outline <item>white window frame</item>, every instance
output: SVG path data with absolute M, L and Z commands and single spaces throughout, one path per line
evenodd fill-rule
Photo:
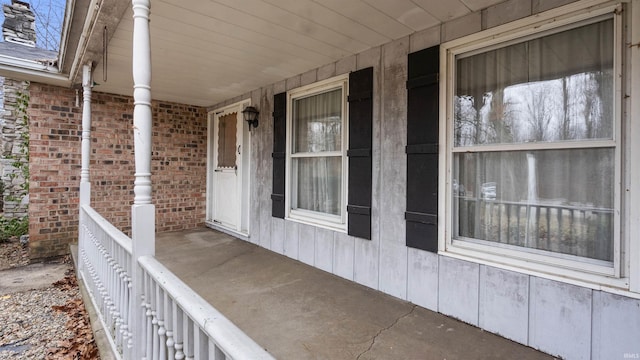
M 347 155 L 348 145 L 348 73 L 288 91 L 287 96 L 286 150 L 285 219 L 339 231 L 346 232 L 347 228 L 347 215 L 346 211 L 347 199 L 348 161 Z M 333 215 L 302 209 L 292 209 L 292 204 L 295 175 L 292 170 L 292 159 L 296 158 L 315 157 L 314 153 L 300 153 L 292 154 L 293 144 L 293 102 L 297 99 L 327 92 L 336 89 L 342 89 L 342 142 L 340 151 L 328 152 L 323 152 L 321 157 L 330 156 L 342 157 L 342 169 L 340 207 L 340 215 Z
M 439 209 L 440 219 L 445 219 L 439 223 L 439 250 L 441 254 L 508 269 L 571 282 L 596 288 L 603 285 L 623 289 L 629 289 L 629 256 L 625 249 L 629 249 L 627 237 L 621 235 L 622 188 L 621 184 L 623 169 L 621 155 L 625 150 L 621 131 L 625 123 L 621 110 L 622 49 L 623 21 L 620 4 L 595 0 L 575 3 L 534 16 L 442 44 L 440 71 L 441 84 L 440 91 L 440 128 L 447 130 L 439 135 L 443 149 L 440 153 L 440 178 L 447 180 L 439 183 L 439 191 L 445 201 L 440 202 Z M 608 15 L 614 20 L 614 120 L 615 131 L 613 141 L 589 141 L 594 147 L 615 145 L 614 230 L 614 252 L 613 267 L 572 259 L 572 256 L 549 256 L 531 251 L 488 245 L 453 239 L 452 167 L 454 151 L 453 120 L 455 81 L 455 56 L 505 44 L 519 39 L 542 36 L 546 32 L 579 26 L 599 20 Z M 507 145 L 511 150 L 571 148 L 571 144 L 551 143 Z M 479 147 L 463 147 L 456 151 L 480 151 Z M 492 151 L 492 145 L 483 145 L 481 151 Z M 504 146 L 498 146 L 504 151 Z

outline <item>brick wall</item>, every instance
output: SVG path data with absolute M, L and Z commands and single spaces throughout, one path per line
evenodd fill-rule
M 68 89 L 33 83 L 30 88 L 31 99 L 30 106 L 31 155 L 30 160 L 31 181 L 30 194 L 30 242 L 32 259 L 68 253 L 68 244 L 77 241 L 79 183 L 81 160 L 81 107 L 75 107 L 75 92 Z M 185 229 L 203 225 L 205 216 L 206 139 L 206 109 L 174 103 L 154 101 L 152 109 L 154 121 L 152 168 L 153 200 L 156 205 L 157 232 Z M 129 235 L 131 230 L 130 215 L 133 198 L 134 165 L 132 131 L 133 101 L 131 97 L 93 92 L 92 101 L 92 127 L 91 160 L 92 206 L 117 227 Z

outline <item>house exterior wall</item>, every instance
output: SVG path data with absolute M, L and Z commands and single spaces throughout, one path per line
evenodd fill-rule
M 0 78 L 2 90 L 2 101 L 0 101 L 0 111 L 2 115 L 0 121 L 0 149 L 1 153 L 0 162 L 0 180 L 3 186 L 2 207 L 0 211 L 5 218 L 20 218 L 27 215 L 29 198 L 24 187 L 25 181 L 22 171 L 14 165 L 18 162 L 25 164 L 27 160 L 22 152 L 25 146 L 23 135 L 28 132 L 28 124 L 25 124 L 18 110 L 19 97 L 28 96 L 28 84 L 24 81 L 7 78 Z
M 30 87 L 31 99 L 29 109 L 31 138 L 30 145 L 30 237 L 31 257 L 35 259 L 67 254 L 69 244 L 77 241 L 79 183 L 81 162 L 81 138 L 82 108 L 75 106 L 75 91 L 54 86 L 32 83 Z M 203 225 L 205 214 L 206 139 L 206 109 L 174 103 L 153 101 L 152 108 L 154 121 L 153 126 L 152 180 L 158 232 L 186 229 Z M 92 97 L 92 118 L 90 179 L 92 187 L 91 204 L 100 214 L 125 233 L 131 233 L 131 207 L 133 200 L 134 167 L 132 129 L 133 101 L 131 97 L 93 92 Z
M 526 272 L 514 271 L 410 248 L 405 245 L 406 158 L 407 54 L 419 50 L 560 6 L 570 2 L 563 0 L 511 0 L 412 35 L 226 101 L 211 108 L 215 109 L 248 98 L 260 108 L 260 127 L 252 132 L 251 177 L 261 179 L 251 183 L 251 232 L 249 240 L 255 244 L 350 280 L 456 318 L 518 342 L 567 359 L 614 359 L 640 355 L 640 300 L 595 289 L 541 277 Z M 372 241 L 349 236 L 343 233 L 271 216 L 273 120 L 271 116 L 273 95 L 331 77 L 372 66 L 374 67 L 372 235 Z

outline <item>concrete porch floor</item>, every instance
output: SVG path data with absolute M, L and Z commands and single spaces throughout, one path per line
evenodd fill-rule
M 551 359 L 548 355 L 477 328 L 349 281 L 219 232 L 203 228 L 193 230 L 158 234 L 156 244 L 156 257 L 187 284 L 275 357 L 279 359 Z

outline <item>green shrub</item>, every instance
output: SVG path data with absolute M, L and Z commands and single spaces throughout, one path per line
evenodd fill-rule
M 0 216 L 0 242 L 4 242 L 8 241 L 11 237 L 19 237 L 23 235 L 28 234 L 28 217 L 14 218 L 8 219 Z

